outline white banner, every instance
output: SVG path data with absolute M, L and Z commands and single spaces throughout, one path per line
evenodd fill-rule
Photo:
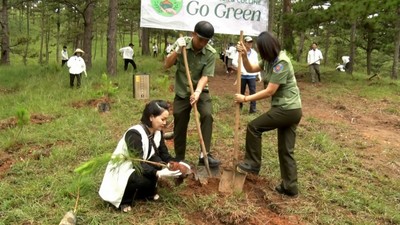
M 242 29 L 245 35 L 256 36 L 263 31 L 267 31 L 268 17 L 268 0 L 202 0 L 141 0 L 141 14 L 140 27 L 178 30 L 189 31 L 193 31 L 196 23 L 203 20 L 210 22 L 214 27 L 215 33 L 226 34 L 231 34 L 238 35 Z

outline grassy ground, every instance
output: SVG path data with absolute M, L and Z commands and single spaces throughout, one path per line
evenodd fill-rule
M 238 194 L 230 197 L 222 196 L 215 192 L 197 194 L 195 189 L 191 195 L 182 195 L 189 186 L 185 185 L 175 188 L 160 189 L 161 202 L 137 202 L 131 215 L 119 213 L 100 200 L 97 193 L 105 165 L 96 173 L 81 178 L 73 170 L 86 161 L 103 154 L 112 152 L 125 129 L 139 121 L 145 101 L 132 99 L 132 72 L 119 72 L 118 76 L 109 78 L 112 83 L 118 83 L 118 92 L 112 97 L 111 112 L 99 113 L 96 108 L 86 103 L 92 99 L 98 99 L 103 93 L 101 78 L 105 66 L 101 63 L 95 62 L 88 78 L 83 78 L 81 89 L 69 89 L 67 68 L 29 66 L 0 67 L 0 122 L 16 116 L 18 111 L 25 110 L 31 115 L 41 115 L 48 120 L 41 124 L 33 123 L 0 130 L 0 224 L 58 224 L 65 213 L 73 209 L 79 188 L 78 224 L 208 224 L 196 216 L 201 215 L 216 224 L 247 224 L 239 219 L 256 217 L 259 205 L 249 199 L 248 194 Z M 354 132 L 361 128 L 352 126 L 340 120 L 330 122 L 321 117 L 315 109 L 305 107 L 303 121 L 299 127 L 296 150 L 299 167 L 301 196 L 295 200 L 277 199 L 269 187 L 259 187 L 264 194 L 258 201 L 269 201 L 265 206 L 283 217 L 294 216 L 300 224 L 400 224 L 400 183 L 398 158 L 399 154 L 395 144 L 380 147 L 380 143 L 355 136 Z M 334 102 L 340 102 L 348 107 L 360 105 L 360 109 L 380 103 L 384 98 L 391 102 L 381 110 L 389 116 L 400 117 L 400 101 L 399 82 L 382 79 L 366 82 L 365 75 L 357 74 L 353 77 L 326 70 L 329 85 L 319 88 L 301 84 L 304 98 L 303 102 L 307 107 L 314 97 L 321 106 Z M 223 150 L 233 142 L 233 119 L 228 116 L 232 111 L 232 94 L 220 93 L 213 96 L 215 115 L 214 149 L 220 158 L 226 158 Z M 150 73 L 151 98 L 173 101 L 173 94 L 169 91 L 171 71 L 163 71 L 161 59 L 142 58 L 137 61 L 140 73 Z M 261 175 L 274 185 L 279 182 L 279 168 L 276 151 L 276 134 L 268 133 L 263 136 L 263 164 Z M 374 150 L 384 151 L 388 158 L 380 158 L 385 162 L 364 159 Z M 193 149 L 197 148 L 197 137 L 195 133 L 195 126 L 191 123 L 188 145 Z M 255 115 L 242 115 L 243 134 L 245 124 Z M 197 157 L 196 153 L 190 153 L 187 158 L 195 163 Z M 268 103 L 259 103 L 259 110 L 268 109 Z M 223 219 L 225 215 L 236 216 L 236 220 Z M 356 100 L 350 102 L 344 101 L 350 96 Z M 393 167 L 391 171 L 385 165 L 391 162 Z M 353 135 L 347 139 L 341 134 Z M 257 224 L 265 224 L 269 221 L 261 221 Z M 299 64 L 298 71 L 304 70 Z

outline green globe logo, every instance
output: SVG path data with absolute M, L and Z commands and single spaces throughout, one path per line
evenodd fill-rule
M 184 0 L 151 0 L 151 4 L 154 10 L 160 15 L 168 17 L 171 17 L 179 13 L 179 12 L 182 8 L 182 1 Z

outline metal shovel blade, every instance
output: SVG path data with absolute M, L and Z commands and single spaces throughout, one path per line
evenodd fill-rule
M 246 178 L 246 174 L 242 173 L 239 172 L 231 168 L 225 168 L 221 176 L 218 191 L 221 192 L 225 193 L 242 192 L 244 184 Z
M 198 181 L 199 179 L 200 183 L 204 185 L 208 183 L 207 182 L 209 177 L 207 170 L 205 166 L 197 166 L 196 170 Z M 219 166 L 217 167 L 210 167 L 211 176 L 214 177 L 220 177 L 220 171 Z

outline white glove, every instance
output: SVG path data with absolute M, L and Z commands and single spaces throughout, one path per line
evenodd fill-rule
M 172 171 L 167 168 L 165 168 L 156 172 L 157 177 L 161 178 L 162 177 L 178 177 L 182 174 L 179 170 L 175 171 Z
M 187 170 L 191 170 L 191 167 L 187 164 L 183 162 L 179 162 L 179 164 L 183 165 L 189 169 Z
M 182 48 L 184 46 L 186 46 L 186 42 L 184 38 L 185 37 L 180 37 L 180 39 L 179 37 L 175 43 L 176 45 L 175 51 L 177 54 L 181 54 Z

